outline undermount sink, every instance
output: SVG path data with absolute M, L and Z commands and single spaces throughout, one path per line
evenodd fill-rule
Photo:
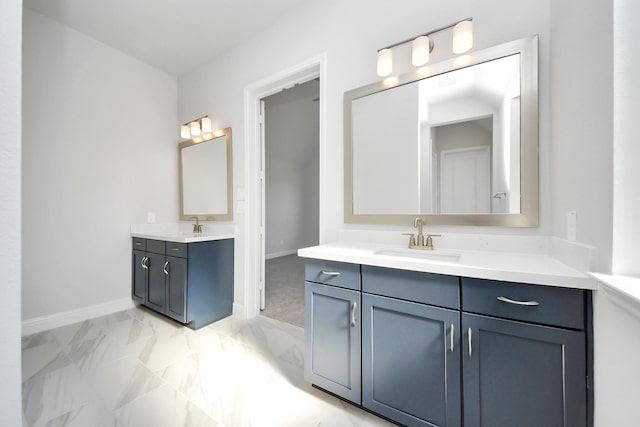
M 434 251 L 411 249 L 380 249 L 374 254 L 382 255 L 400 257 L 406 257 L 425 260 L 451 262 L 459 262 L 461 256 L 459 253 L 447 252 L 435 250 Z

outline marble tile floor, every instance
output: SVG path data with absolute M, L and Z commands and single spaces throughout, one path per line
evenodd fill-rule
M 24 426 L 138 427 L 215 426 L 343 427 L 390 426 L 388 422 L 311 387 L 303 378 L 304 333 L 302 328 L 262 316 L 246 321 L 231 316 L 195 332 L 143 308 L 132 309 L 22 338 L 22 393 Z

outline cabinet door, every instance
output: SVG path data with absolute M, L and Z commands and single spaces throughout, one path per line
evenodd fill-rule
M 132 298 L 137 301 L 144 304 L 146 298 L 148 274 L 145 251 L 134 250 L 132 256 L 132 273 L 133 277 L 132 284 Z
M 184 323 L 186 322 L 186 309 L 187 277 L 187 259 L 168 256 L 166 257 L 167 265 L 165 269 L 168 273 L 166 276 L 167 297 L 166 302 L 166 314 L 170 317 Z
M 165 302 L 166 294 L 164 269 L 165 257 L 161 255 L 147 252 L 146 255 L 148 258 L 148 279 L 147 296 L 145 304 L 151 308 L 161 313 L 165 313 Z
M 584 333 L 551 327 L 498 319 L 479 315 L 463 314 L 463 336 L 464 418 L 466 427 L 482 426 L 557 427 L 578 427 L 587 425 L 585 340 Z
M 305 376 L 306 380 L 326 390 L 360 405 L 361 399 L 361 337 L 360 314 L 360 292 L 316 283 L 305 282 Z
M 382 415 L 408 426 L 461 426 L 460 355 L 460 313 L 457 311 L 367 294 L 363 294 L 363 379 L 363 406 Z

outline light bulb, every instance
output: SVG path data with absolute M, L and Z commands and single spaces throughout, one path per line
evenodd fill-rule
M 424 65 L 429 61 L 430 51 L 430 41 L 428 36 L 420 36 L 413 40 L 412 49 L 412 65 L 418 67 Z
M 462 21 L 455 25 L 453 29 L 453 45 L 452 49 L 454 54 L 459 54 L 464 53 L 471 49 L 473 45 L 473 24 L 471 20 Z
M 181 125 L 180 130 L 181 137 L 184 139 L 190 139 L 191 134 L 190 131 L 190 127 L 187 125 Z
M 212 130 L 212 124 L 211 119 L 207 117 L 203 117 L 201 120 L 201 123 L 202 133 L 210 133 Z
M 387 75 L 391 74 L 392 70 L 392 51 L 389 49 L 383 49 L 378 51 L 377 58 L 377 75 L 381 77 L 387 76 Z
M 194 121 L 190 123 L 190 132 L 192 137 L 199 136 L 201 132 L 200 131 L 200 124 L 196 121 Z

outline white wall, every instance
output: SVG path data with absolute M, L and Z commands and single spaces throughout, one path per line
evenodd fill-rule
M 640 113 L 640 79 L 637 74 L 640 69 L 640 53 L 636 45 L 640 39 L 640 29 L 637 25 L 637 19 L 640 15 L 640 3 L 632 0 L 614 0 L 614 135 L 613 158 L 614 165 L 613 202 L 613 240 L 612 271 L 617 274 L 640 276 L 640 257 L 638 247 L 640 240 L 640 184 L 640 168 L 638 163 L 640 159 L 640 145 L 638 141 L 638 117 Z
M 0 366 L 0 426 L 18 426 L 22 423 L 21 406 L 21 353 L 20 336 L 21 240 L 20 195 L 21 179 L 21 92 L 21 27 L 22 1 L 0 1 L 0 205 L 2 212 L 0 216 L 0 270 L 2 274 L 0 289 Z
M 609 272 L 611 267 L 612 227 L 612 173 L 613 107 L 612 2 L 596 0 L 558 0 L 551 2 L 552 32 L 551 58 L 552 128 L 551 148 L 552 152 L 551 177 L 553 184 L 551 194 L 552 218 L 552 234 L 563 238 L 567 236 L 567 211 L 577 211 L 577 241 L 598 247 L 598 271 Z
M 155 211 L 158 222 L 174 222 L 178 219 L 177 134 L 177 79 L 25 8 L 24 14 L 23 79 L 23 254 L 23 319 L 33 319 L 117 300 L 130 301 L 131 273 L 129 224 L 146 222 L 146 211 Z
M 319 148 L 319 116 L 318 101 L 319 89 L 317 80 L 313 80 L 265 98 L 265 133 L 265 195 L 266 199 L 265 212 L 265 250 L 267 258 L 295 252 L 300 248 L 318 244 L 319 178 L 318 174 Z
M 640 365 L 637 358 L 640 353 L 640 340 L 637 333 L 640 328 L 640 313 L 637 304 L 631 303 L 625 308 L 615 303 L 602 289 L 594 293 L 594 399 L 595 403 L 594 418 L 594 427 L 634 427 L 638 425 L 638 385 L 640 381 Z

